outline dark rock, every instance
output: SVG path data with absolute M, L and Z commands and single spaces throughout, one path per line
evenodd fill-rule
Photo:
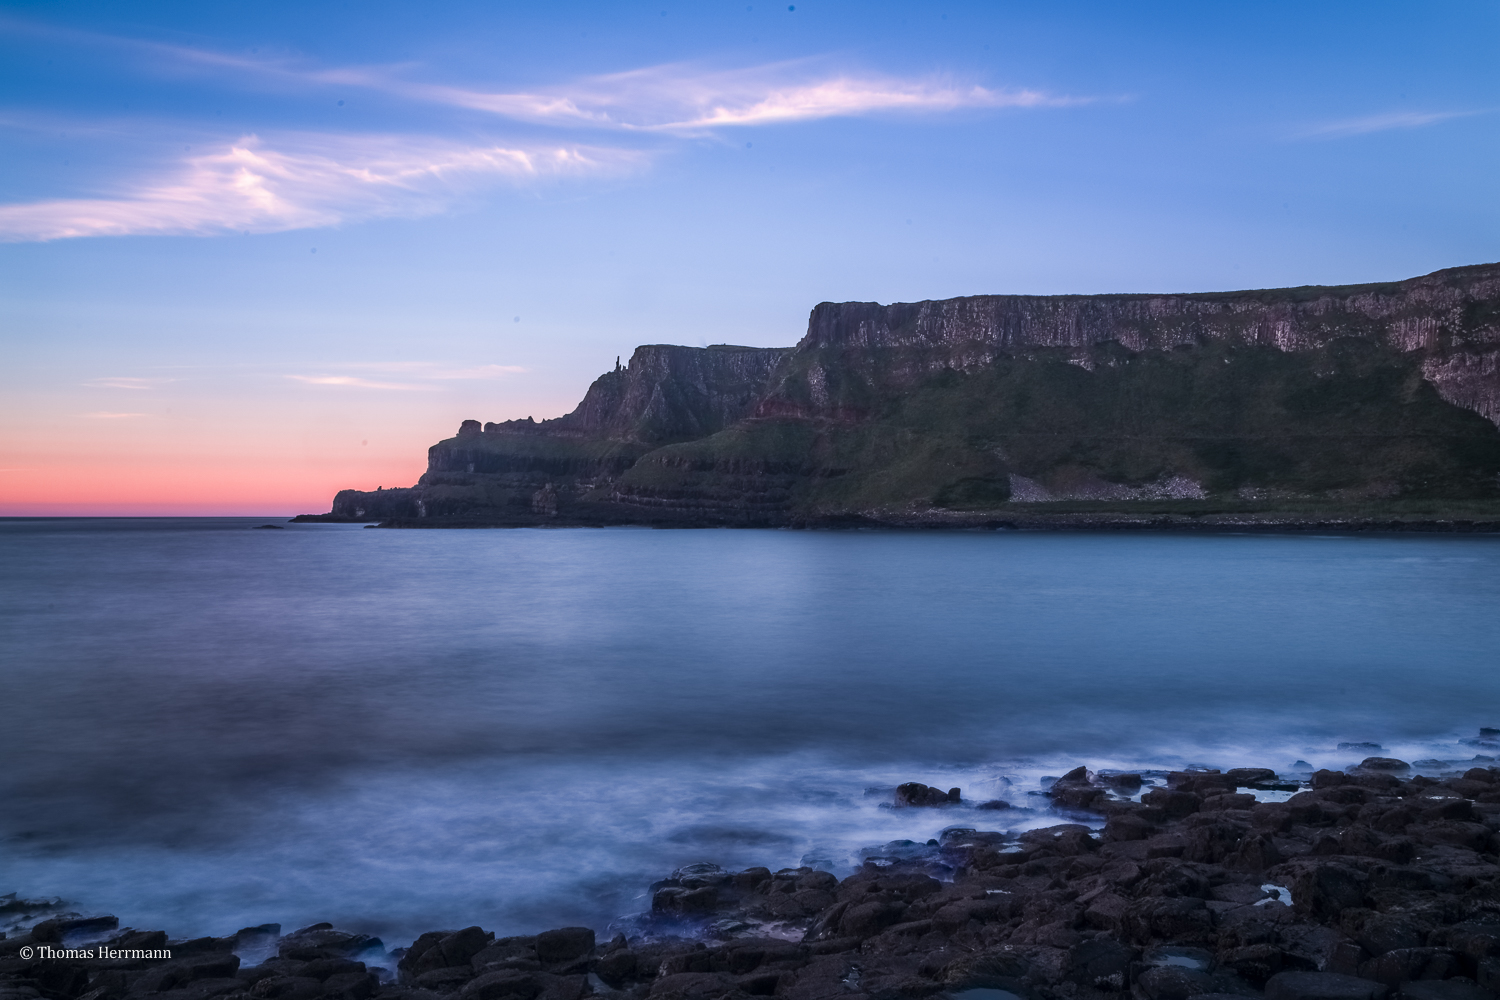
M 366 935 L 334 930 L 329 924 L 321 923 L 297 930 L 281 939 L 277 951 L 281 957 L 307 961 L 327 957 L 348 957 L 383 948 L 380 939 Z M 233 947 L 233 939 L 225 939 Z
M 718 908 L 720 900 L 718 890 L 713 886 L 691 889 L 674 886 L 668 886 L 657 891 L 652 898 L 652 909 L 654 913 L 681 915 L 701 915 L 711 913 Z
M 531 1000 L 541 995 L 548 985 L 547 977 L 541 973 L 529 973 L 507 970 L 484 974 L 466 983 L 457 995 L 464 1000 L 502 1000 L 513 997 Z
M 167 949 L 168 945 L 168 938 L 165 932 L 159 931 L 137 931 L 127 929 L 125 932 L 107 941 L 106 946 L 113 949 L 151 951 Z
M 434 951 L 441 954 L 443 965 L 447 967 L 459 967 L 468 966 L 474 956 L 488 946 L 493 936 L 477 926 L 471 926 L 444 937 L 438 943 Z
M 897 808 L 912 807 L 932 807 L 953 804 L 961 801 L 960 789 L 953 788 L 946 791 L 917 782 L 909 782 L 898 786 L 895 791 L 894 804 Z
M 364 963 L 342 958 L 333 958 L 311 961 L 303 964 L 298 972 L 301 976 L 323 980 L 335 975 L 364 974 L 367 970 Z
M 1408 763 L 1394 758 L 1378 757 L 1367 757 L 1359 765 L 1360 769 L 1387 772 L 1402 772 L 1409 771 L 1412 766 Z
M 633 951 L 626 948 L 612 951 L 600 958 L 595 965 L 595 972 L 605 983 L 613 988 L 618 989 L 638 976 L 638 955 Z
M 552 965 L 571 961 L 589 954 L 594 950 L 596 942 L 595 932 L 591 928 L 579 927 L 567 927 L 548 931 L 537 935 L 535 947 L 538 959 L 545 965 Z
M 1393 987 L 1402 982 L 1420 979 L 1441 979 L 1458 974 L 1460 967 L 1453 953 L 1445 949 L 1421 947 L 1412 947 L 1393 950 L 1371 959 L 1360 966 L 1359 975 L 1364 978 L 1381 982 Z
M 1412 824 L 1407 833 L 1420 844 L 1433 845 L 1451 845 L 1479 853 L 1487 850 L 1490 845 L 1491 832 L 1485 824 L 1465 822 L 1440 821 Z
M 430 970 L 422 973 L 413 980 L 414 985 L 440 993 L 448 993 L 458 989 L 466 983 L 476 978 L 473 970 L 469 968 L 449 968 L 444 967 Z
M 1403 913 L 1379 914 L 1366 922 L 1356 937 L 1359 944 L 1373 956 L 1396 950 L 1417 948 L 1425 945 L 1428 935 L 1428 927 L 1414 919 L 1411 915 Z
M 1133 792 L 1143 786 L 1143 780 L 1140 774 L 1132 772 L 1125 773 L 1108 773 L 1096 775 L 1096 780 L 1108 787 Z
M 1207 972 L 1176 966 L 1160 966 L 1147 969 L 1136 979 L 1136 987 L 1139 993 L 1150 1000 L 1186 1000 L 1190 996 L 1217 992 L 1215 980 Z
M 1204 798 L 1200 808 L 1204 811 L 1218 811 L 1234 809 L 1249 809 L 1257 803 L 1254 795 L 1246 793 L 1221 793 L 1216 795 L 1212 795 Z
M 736 887 L 744 889 L 751 889 L 771 879 L 771 874 L 768 868 L 762 867 L 751 867 L 733 876 L 732 881 Z
M 1266 984 L 1265 1000 L 1383 1000 L 1389 991 L 1383 984 L 1350 976 L 1323 972 L 1292 971 L 1275 974 Z
M 323 984 L 319 980 L 303 977 L 272 976 L 257 981 L 250 989 L 251 996 L 268 1000 L 309 1000 L 323 995 Z
M 662 976 L 653 983 L 649 995 L 657 1000 L 689 1000 L 693 998 L 721 996 L 734 985 L 724 974 L 704 973 L 679 973 Z
M 1179 819 L 1198 811 L 1202 801 L 1199 795 L 1186 791 L 1177 791 L 1161 788 L 1153 788 L 1144 794 L 1141 800 L 1144 804 L 1161 809 L 1170 819 Z
M 1426 980 L 1404 983 L 1399 987 L 1398 996 L 1401 1000 L 1493 1000 L 1493 994 L 1469 980 L 1450 979 L 1452 980 Z
M 46 993 L 69 998 L 80 997 L 87 989 L 89 976 L 87 968 L 82 964 L 61 960 L 47 960 L 36 963 L 28 971 L 28 978 Z
M 1073 946 L 1068 956 L 1068 979 L 1080 985 L 1099 990 L 1118 992 L 1128 988 L 1131 965 L 1139 956 L 1139 951 L 1107 937 L 1096 937 Z
M 1095 786 L 1090 779 L 1091 777 L 1085 767 L 1078 767 L 1064 775 L 1055 782 L 1046 791 L 1046 795 L 1057 805 L 1070 808 L 1086 809 L 1105 796 L 1105 790 Z
M 1141 841 L 1155 833 L 1158 827 L 1137 813 L 1125 813 L 1112 816 L 1108 819 L 1102 832 L 1102 837 L 1105 841 L 1116 842 Z
M 884 929 L 899 922 L 905 911 L 905 906 L 898 902 L 873 901 L 851 906 L 843 913 L 839 923 L 839 929 L 843 935 L 855 937 L 871 937 Z
M 379 985 L 377 977 L 371 973 L 350 971 L 334 974 L 323 981 L 324 996 L 338 1000 L 365 1000 L 374 995 Z

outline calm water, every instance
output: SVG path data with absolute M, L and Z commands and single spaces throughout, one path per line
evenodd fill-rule
M 1318 537 L 593 530 L 404 532 L 325 524 L 250 531 L 261 520 L 0 521 L 0 875 L 23 895 L 62 895 L 86 909 L 187 936 L 276 920 L 289 926 L 325 919 L 400 942 L 425 929 L 479 924 L 505 934 L 580 922 L 598 927 L 644 906 L 645 884 L 684 863 L 849 866 L 865 848 L 899 838 L 925 839 L 962 816 L 882 809 L 864 790 L 913 779 L 1020 802 L 1041 777 L 1072 766 L 1344 765 L 1366 754 L 1335 750 L 1338 741 L 1378 741 L 1404 759 L 1472 756 L 1457 740 L 1500 721 L 1500 539 L 1467 537 Z

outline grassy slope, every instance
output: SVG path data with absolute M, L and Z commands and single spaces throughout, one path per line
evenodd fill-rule
M 658 449 L 643 457 L 621 481 L 660 495 L 729 495 L 755 481 L 777 480 L 794 510 L 806 514 L 941 506 L 962 510 L 1036 508 L 1089 510 L 1264 509 L 1269 505 L 1231 499 L 1245 485 L 1280 492 L 1277 509 L 1366 509 L 1376 496 L 1393 498 L 1380 507 L 1469 501 L 1487 509 L 1500 473 L 1500 433 L 1487 419 L 1442 401 L 1408 358 L 1359 340 L 1346 340 L 1319 351 L 1294 353 L 1217 344 L 1137 355 L 1111 345 L 1096 350 L 1091 371 L 1066 361 L 1061 352 L 1034 351 L 974 374 L 941 373 L 912 392 L 881 402 L 868 419 L 853 423 L 786 420 L 749 422 L 704 439 Z M 1118 483 L 1139 484 L 1178 474 L 1199 481 L 1215 498 L 1209 501 L 1127 501 L 1032 505 L 1008 504 L 1010 472 L 1057 487 L 1090 475 Z

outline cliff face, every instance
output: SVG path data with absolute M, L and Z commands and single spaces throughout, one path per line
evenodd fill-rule
M 958 523 L 1049 514 L 1067 503 L 1177 509 L 1206 504 L 1243 510 L 1302 504 L 1336 513 L 1374 504 L 1500 501 L 1500 265 L 1481 265 L 1388 284 L 1181 295 L 985 296 L 908 304 L 822 303 L 813 310 L 806 336 L 791 349 L 640 347 L 627 366 L 599 377 L 575 412 L 549 421 L 466 422 L 458 435 L 432 447 L 427 472 L 412 490 L 339 493 L 333 515 L 431 523 L 829 523 L 851 518 L 888 523 Z
M 984 296 L 883 306 L 873 303 L 822 303 L 813 310 L 807 333 L 795 350 L 796 361 L 760 406 L 760 415 L 836 415 L 850 409 L 861 413 L 875 397 L 908 388 L 938 371 L 973 372 L 993 365 L 999 358 L 1036 348 L 1058 349 L 1086 367 L 1093 346 L 1113 342 L 1131 352 L 1159 351 L 1211 343 L 1301 352 L 1321 349 L 1340 339 L 1358 338 L 1419 360 L 1424 376 L 1445 399 L 1500 423 L 1500 264 L 1455 268 L 1397 283 L 1182 295 Z
M 650 345 L 637 348 L 626 367 L 599 377 L 574 412 L 548 423 L 554 432 L 654 443 L 705 437 L 751 415 L 776 367 L 791 353 L 791 349 L 765 349 L 720 345 L 703 349 L 666 345 Z

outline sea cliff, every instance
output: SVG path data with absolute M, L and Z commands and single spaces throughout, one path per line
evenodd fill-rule
M 915 303 L 822 303 L 813 309 L 805 336 L 792 348 L 645 346 L 594 382 L 574 412 L 551 420 L 465 421 L 456 435 L 431 447 L 427 472 L 411 489 L 339 492 L 326 519 L 379 521 L 392 526 L 603 524 L 788 526 L 1461 528 L 1490 531 L 1500 519 L 1500 264 L 1450 269 L 1403 282 L 1179 295 L 981 296 Z

